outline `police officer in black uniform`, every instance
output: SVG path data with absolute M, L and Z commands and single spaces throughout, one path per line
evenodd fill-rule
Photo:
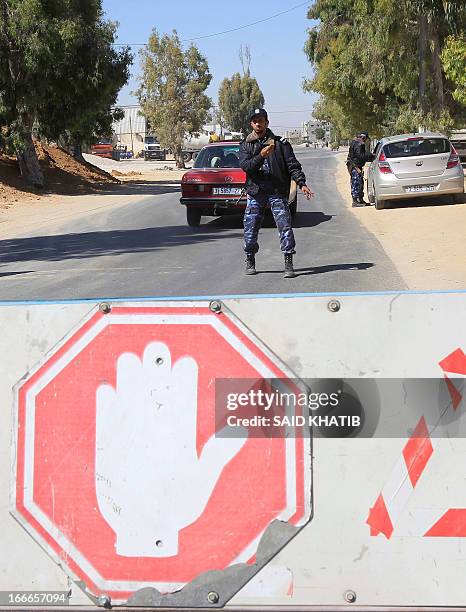
M 266 110 L 258 107 L 251 113 L 250 120 L 252 131 L 240 144 L 239 156 L 240 166 L 247 174 L 247 205 L 244 217 L 244 248 L 246 255 L 246 274 L 256 274 L 255 263 L 255 255 L 259 250 L 258 235 L 264 216 L 266 208 L 270 207 L 279 231 L 281 247 L 285 261 L 285 278 L 296 277 L 293 267 L 293 255 L 295 251 L 295 239 L 291 224 L 291 216 L 288 200 L 292 180 L 294 180 L 309 200 L 314 194 L 306 184 L 306 178 L 289 142 L 281 137 L 274 135 L 268 127 L 268 116 Z
M 367 205 L 368 203 L 364 201 L 364 165 L 368 162 L 373 161 L 374 157 L 371 153 L 367 151 L 366 146 L 369 136 L 367 132 L 361 132 L 351 141 L 347 159 L 347 166 L 350 177 L 350 183 L 353 207 L 362 207 Z

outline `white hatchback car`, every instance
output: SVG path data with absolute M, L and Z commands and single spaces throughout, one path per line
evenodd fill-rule
M 375 204 L 375 209 L 383 209 L 388 201 L 406 199 L 422 196 L 451 195 L 453 202 L 462 202 L 464 194 L 464 173 L 457 153 L 446 136 L 439 133 L 427 132 L 421 133 L 399 135 L 383 138 L 377 145 L 374 151 L 375 159 L 371 164 L 367 176 L 367 190 L 369 201 Z

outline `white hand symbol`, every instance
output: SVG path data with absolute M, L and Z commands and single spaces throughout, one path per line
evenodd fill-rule
M 246 440 L 246 429 L 242 438 L 210 438 L 199 457 L 196 448 L 198 365 L 191 357 L 182 357 L 172 367 L 170 349 L 163 343 L 153 342 L 146 347 L 142 361 L 133 353 L 124 353 L 118 358 L 116 390 L 107 383 L 98 387 L 96 397 L 96 491 L 99 509 L 107 522 L 116 534 L 116 550 L 119 555 L 159 557 L 172 556 L 178 554 L 178 536 L 181 529 L 194 522 L 202 513 L 223 469 L 242 447 Z

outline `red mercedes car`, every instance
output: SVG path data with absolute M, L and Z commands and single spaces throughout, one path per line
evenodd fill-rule
M 246 205 L 246 197 L 245 188 L 246 176 L 239 166 L 239 142 L 219 142 L 207 145 L 199 153 L 192 168 L 183 175 L 181 183 L 182 196 L 180 200 L 181 204 L 186 206 L 187 222 L 189 226 L 199 226 L 202 216 L 217 216 L 244 212 Z M 296 211 L 296 192 L 294 191 L 290 205 L 293 216 Z

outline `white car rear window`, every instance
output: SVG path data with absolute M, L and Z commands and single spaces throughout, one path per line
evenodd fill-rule
M 420 138 L 418 139 L 412 139 L 386 144 L 385 143 L 384 149 L 385 157 L 387 158 L 410 157 L 450 153 L 450 144 L 447 139 L 439 138 Z

